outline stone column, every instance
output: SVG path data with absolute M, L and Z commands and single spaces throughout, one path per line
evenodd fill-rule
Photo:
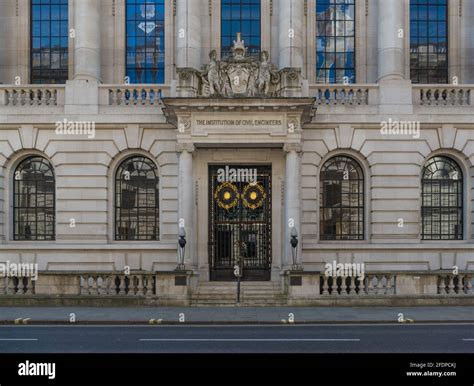
M 190 67 L 197 69 L 201 68 L 201 38 L 202 34 L 201 27 L 201 0 L 177 0 L 176 5 L 176 64 L 177 68 Z
M 300 207 L 301 203 L 300 198 L 300 192 L 301 156 L 302 148 L 300 144 L 296 143 L 284 144 L 284 150 L 286 154 L 285 195 L 285 255 L 282 260 L 283 265 L 293 265 L 292 254 L 292 250 L 290 242 L 291 222 L 292 222 L 298 233 L 298 240 L 297 257 L 296 264 L 301 265 L 302 237 L 300 214 Z
M 13 24 L 17 22 L 15 14 L 15 3 L 11 0 L 0 1 L 0 84 L 14 84 L 15 80 L 15 76 L 19 75 L 17 70 L 16 61 L 18 56 L 16 40 L 11 35 L 11 33 L 14 29 Z M 27 83 L 27 79 L 24 79 L 22 83 Z
M 466 1 L 462 3 L 461 35 L 460 41 L 463 42 L 460 55 L 461 59 L 462 76 L 460 80 L 461 84 L 470 84 L 474 83 L 474 1 Z
M 405 0 L 378 0 L 378 81 L 389 80 L 404 80 L 405 52 L 405 45 L 404 44 L 408 26 L 405 23 Z M 403 36 L 399 36 L 399 30 L 403 30 Z
M 279 5 L 279 67 L 282 68 L 290 67 L 303 68 L 303 39 L 304 1 L 300 0 L 279 0 L 278 7 Z
M 24 85 L 29 83 L 30 73 L 30 8 L 28 0 L 0 0 L 0 84 L 9 84 Z
M 183 220 L 187 241 L 185 255 L 185 265 L 188 266 L 197 264 L 196 256 L 194 256 L 194 210 L 193 157 L 192 153 L 196 150 L 193 143 L 179 143 L 177 146 L 177 152 L 179 152 L 178 181 L 178 226 Z
M 75 9 L 74 10 L 75 34 L 74 45 L 74 80 L 100 81 L 101 77 L 100 44 L 101 34 L 100 21 L 100 12 L 101 2 L 96 0 L 80 0 L 74 2 Z

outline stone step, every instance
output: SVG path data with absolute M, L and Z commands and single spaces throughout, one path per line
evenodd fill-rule
M 196 288 L 196 291 L 207 292 L 215 292 L 222 291 L 226 292 L 233 291 L 237 291 L 237 286 L 232 286 L 234 287 L 200 287 Z M 269 287 L 265 288 L 249 287 L 242 287 L 241 285 L 241 291 L 258 292 L 281 292 L 282 289 L 280 288 Z
M 209 300 L 224 301 L 236 299 L 236 296 L 232 295 L 234 296 L 217 297 L 203 296 L 201 295 L 195 296 L 194 295 L 190 298 L 193 300 L 199 301 L 204 300 Z
M 222 291 L 223 292 L 228 292 L 237 291 L 237 286 L 231 287 L 203 287 L 199 286 L 196 290 L 195 292 L 206 292 L 213 293 Z M 270 287 L 266 288 L 250 287 L 241 287 L 241 291 L 254 292 L 280 292 L 283 290 L 280 288 Z
M 232 306 L 236 305 L 241 306 L 286 306 L 286 300 L 282 292 L 281 284 L 273 282 L 241 282 L 241 303 L 236 303 L 237 291 L 237 282 L 205 282 L 199 284 L 191 298 L 191 305 L 200 307 L 213 306 Z
M 273 298 L 269 299 L 263 298 L 255 298 L 241 297 L 239 301 L 255 304 L 277 304 L 275 303 L 282 304 L 286 304 L 286 300 L 282 298 Z M 236 302 L 236 297 L 232 298 L 221 299 L 199 298 L 192 298 L 191 301 L 192 304 L 202 304 L 206 303 L 219 304 L 227 304 Z
M 237 293 L 227 294 L 218 294 L 198 293 L 192 294 L 192 298 L 197 298 L 202 299 L 206 298 L 209 299 L 218 299 L 237 298 Z M 245 292 L 240 295 L 242 298 L 261 299 L 279 299 L 284 298 L 284 294 L 275 294 L 273 293 L 265 294 L 245 293 Z
M 236 301 L 230 302 L 221 302 L 215 301 L 203 302 L 191 302 L 191 306 L 198 307 L 227 307 L 232 306 L 255 307 L 283 307 L 287 305 L 285 301 L 273 302 L 253 302 L 242 301 L 238 304 Z
M 200 298 L 192 298 L 191 301 L 193 303 L 232 303 L 236 301 L 236 298 L 222 299 L 218 299 Z
M 251 288 L 243 287 L 242 286 L 241 291 L 254 292 L 279 292 L 282 290 L 279 288 Z
M 257 301 L 279 301 L 287 299 L 284 297 L 274 297 L 246 296 L 240 295 L 240 299 L 246 300 Z M 222 300 L 226 301 L 230 300 L 235 299 L 238 297 L 236 296 L 219 298 L 215 297 L 207 297 L 203 296 L 195 297 L 194 296 L 190 299 L 195 300 L 207 300 L 218 301 Z
M 287 305 L 286 301 L 257 301 L 241 299 L 239 304 L 243 304 L 247 306 L 253 306 L 257 307 L 261 306 L 272 307 L 286 306 Z
M 245 286 L 256 287 L 269 287 L 278 286 L 282 285 L 280 283 L 272 282 L 257 282 L 241 281 L 241 285 Z M 237 281 L 233 281 L 231 282 L 202 282 L 198 284 L 201 286 L 228 286 L 237 285 Z
M 272 293 L 266 293 L 244 292 L 240 292 L 241 296 L 244 296 L 256 298 L 279 298 L 284 296 L 284 294 L 280 293 L 270 292 Z M 237 292 L 229 293 L 210 293 L 196 292 L 192 294 L 192 297 L 197 297 L 220 298 L 227 298 L 235 296 L 237 296 Z
M 281 290 L 281 287 L 255 287 L 241 286 L 242 289 L 251 290 Z
M 221 291 L 237 291 L 237 286 L 233 287 L 199 287 L 195 290 L 198 291 L 212 292 Z M 280 292 L 282 288 L 265 288 L 241 287 L 241 291 L 258 292 Z
M 259 290 L 261 289 L 266 290 L 277 290 L 281 289 L 281 285 L 250 285 L 243 283 L 241 283 L 241 288 L 246 289 Z M 219 285 L 201 284 L 197 287 L 199 288 L 208 289 L 233 289 L 237 288 L 237 283 L 233 283 L 229 285 Z

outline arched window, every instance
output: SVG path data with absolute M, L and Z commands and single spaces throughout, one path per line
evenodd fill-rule
M 350 157 L 344 156 L 337 156 L 328 160 L 323 166 L 320 175 L 320 240 L 364 240 L 364 178 L 363 171 L 357 161 Z
M 221 0 L 221 57 L 225 57 L 231 54 L 231 48 L 238 32 L 241 32 L 241 37 L 248 49 L 248 54 L 253 55 L 259 55 L 261 48 L 261 0 Z
M 461 169 L 455 161 L 448 157 L 444 156 L 435 156 L 427 161 L 423 169 L 422 180 L 422 239 L 427 240 L 463 240 L 463 177 Z
M 53 169 L 49 161 L 42 157 L 38 156 L 32 156 L 22 161 L 15 170 L 14 175 L 13 193 L 14 197 L 13 214 L 13 234 L 14 240 L 55 240 L 55 178 Z
M 159 240 L 159 179 L 156 164 L 149 159 L 143 156 L 133 156 L 121 163 L 117 171 L 115 179 L 115 240 Z
M 317 83 L 356 83 L 355 62 L 355 0 L 338 1 L 330 0 L 317 0 L 316 5 L 316 28 L 317 34 L 316 38 L 317 44 L 316 52 L 317 60 Z
M 429 84 L 438 83 L 448 83 L 448 0 L 411 0 L 410 5 L 410 53 L 411 81 L 414 83 Z
M 126 71 L 127 75 L 130 79 L 130 83 L 165 83 L 165 19 L 164 15 L 165 9 L 165 0 L 126 0 Z
M 31 83 L 36 84 L 64 84 L 68 78 L 68 0 L 31 0 Z

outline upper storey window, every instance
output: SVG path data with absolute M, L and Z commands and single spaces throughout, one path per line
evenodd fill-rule
M 127 20 L 126 32 L 127 40 L 127 75 L 131 83 L 164 83 L 165 79 L 165 53 L 164 0 L 127 0 L 126 20 Z
M 318 0 L 316 5 L 317 29 L 317 83 L 355 83 L 356 79 L 355 66 L 355 0 Z
M 242 38 L 248 48 L 248 53 L 252 55 L 258 55 L 261 49 L 261 0 L 222 0 L 221 7 L 221 56 L 224 57 L 231 54 L 231 48 L 238 32 L 241 32 Z
M 448 83 L 448 58 L 447 54 L 448 42 L 448 15 L 447 0 L 411 0 L 410 11 L 410 53 L 411 79 L 413 83 L 431 84 L 436 83 Z
M 50 84 L 65 83 L 68 78 L 68 0 L 32 0 L 31 6 L 31 83 L 36 84 Z

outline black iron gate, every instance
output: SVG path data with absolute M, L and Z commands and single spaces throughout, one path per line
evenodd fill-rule
M 209 238 L 210 280 L 236 280 L 234 273 L 234 267 L 239 264 L 242 268 L 242 280 L 270 280 L 271 262 L 271 190 L 271 166 L 214 165 L 209 167 Z

